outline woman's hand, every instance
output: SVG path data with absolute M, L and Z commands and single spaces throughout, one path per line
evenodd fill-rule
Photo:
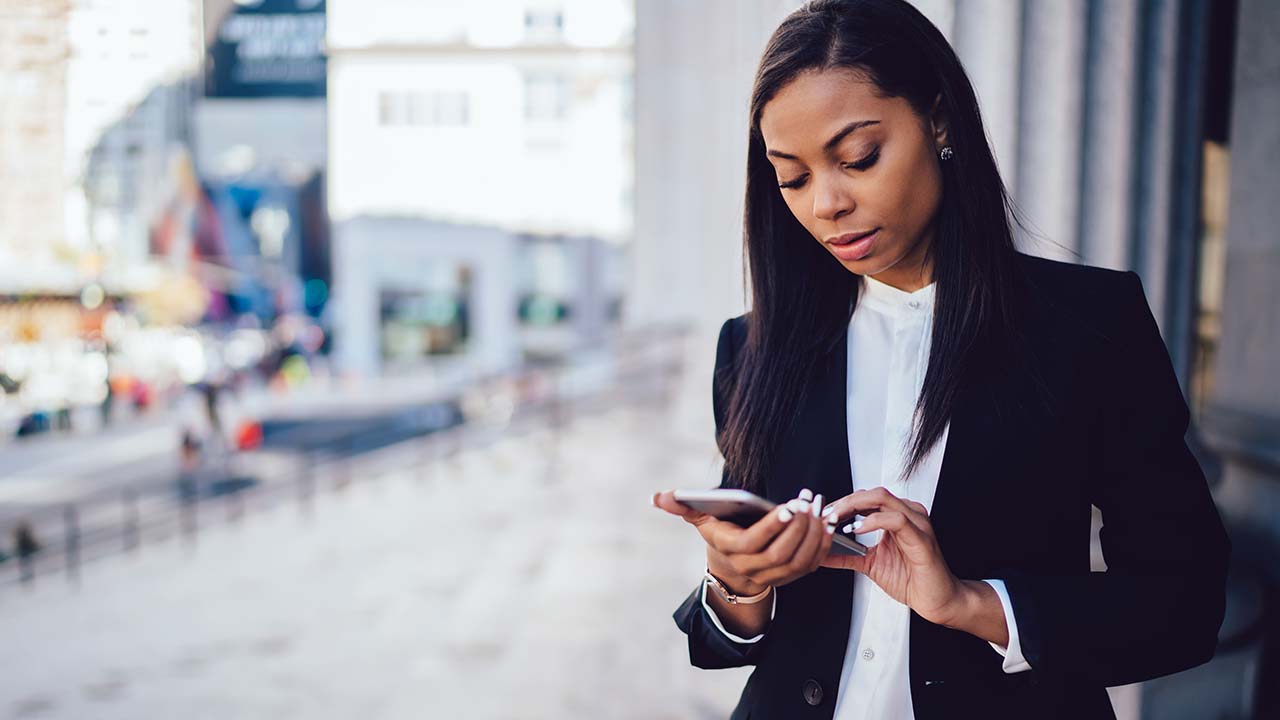
M 884 531 L 878 543 L 872 546 L 865 557 L 829 554 L 821 562 L 821 566 L 854 570 L 863 573 L 891 597 L 910 607 L 923 618 L 936 624 L 951 625 L 962 611 L 962 607 L 968 600 L 968 589 L 950 570 L 941 553 L 926 508 L 921 503 L 907 499 L 900 499 L 882 487 L 869 490 L 860 490 L 831 503 L 829 517 L 843 523 L 858 514 L 869 515 L 853 528 L 858 535 L 880 529 Z
M 707 545 L 709 570 L 737 594 L 755 594 L 770 586 L 782 586 L 816 570 L 830 548 L 834 526 L 816 515 L 822 504 L 822 496 L 814 497 L 805 489 L 798 498 L 776 508 L 747 528 L 692 509 L 675 500 L 673 490 L 653 495 L 653 504 L 669 513 L 679 516 L 696 528 Z

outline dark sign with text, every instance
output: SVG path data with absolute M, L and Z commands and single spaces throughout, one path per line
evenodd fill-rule
M 237 0 L 221 20 L 206 54 L 205 93 L 206 97 L 323 97 L 326 92 L 325 22 L 325 0 Z

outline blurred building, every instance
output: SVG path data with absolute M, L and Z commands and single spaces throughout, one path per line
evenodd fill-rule
M 1059 2 L 1055 0 L 915 0 L 953 44 L 974 84 L 1002 176 L 1034 232 L 1020 242 L 1032 254 L 1138 272 L 1193 411 L 1189 442 L 1200 458 L 1235 540 L 1229 609 L 1214 662 L 1179 675 L 1116 691 L 1112 697 L 1121 718 L 1273 717 L 1280 701 L 1266 678 L 1280 664 L 1276 593 L 1280 586 L 1280 387 L 1271 379 L 1280 351 L 1275 278 L 1280 271 L 1277 158 L 1280 47 L 1274 40 L 1280 6 L 1267 0 L 1165 0 L 1158 2 Z M 700 329 L 686 415 L 710 426 L 707 383 L 718 324 L 748 307 L 742 283 L 741 226 L 750 84 L 766 39 L 799 0 L 651 0 L 636 4 L 636 241 L 630 307 L 633 318 L 689 320 Z
M 197 65 L 200 51 L 199 6 L 195 0 L 28 0 L 4 5 L 0 44 L 0 178 L 0 292 L 29 291 L 77 296 L 85 283 L 102 283 L 112 292 L 132 292 L 146 284 L 147 241 L 150 221 L 170 201 L 188 137 L 189 77 Z
M 402 333 L 408 320 L 389 320 L 404 308 L 422 305 L 403 298 L 438 293 L 427 278 L 469 276 L 472 290 L 451 284 L 453 312 L 430 316 L 456 323 L 464 306 L 471 320 L 458 351 L 491 367 L 516 361 L 527 341 L 547 347 L 598 337 L 621 290 L 620 254 L 631 235 L 631 6 L 629 0 L 498 0 L 487 2 L 384 0 L 342 0 L 329 3 L 329 206 L 334 228 L 339 361 L 350 371 L 376 373 L 402 347 L 429 347 L 431 343 L 389 343 L 387 333 Z M 538 333 L 528 320 L 566 320 L 558 337 Z M 403 276 L 409 267 L 418 268 L 418 281 Z
M 102 283 L 111 292 L 132 293 L 154 285 L 154 275 L 148 271 L 150 233 L 157 218 L 173 203 L 192 174 L 190 162 L 192 79 L 200 58 L 200 6 L 196 0 L 73 0 L 69 28 L 71 50 L 67 79 L 68 198 L 66 207 L 68 240 L 81 255 L 82 265 L 91 270 L 100 265 Z
M 196 155 L 204 195 L 211 207 L 212 242 L 198 245 L 195 259 L 202 279 L 214 293 L 215 302 L 208 319 L 219 322 L 251 314 L 266 324 L 287 313 L 321 315 L 331 282 L 329 236 L 324 180 L 327 167 L 327 106 L 326 8 L 324 0 L 203 0 L 204 53 L 200 92 L 194 110 Z
M 19 286 L 18 267 L 25 266 L 33 273 L 54 275 L 53 246 L 64 239 L 64 159 L 67 145 L 62 131 L 66 109 L 67 58 L 69 54 L 68 21 L 71 2 L 53 3 L 32 0 L 0 6 L 0 110 L 0 219 L 0 285 Z
M 134 352 L 140 334 L 133 304 L 145 305 L 148 296 L 175 304 L 175 295 L 159 293 L 167 280 L 149 258 L 149 239 L 155 222 L 183 191 L 183 178 L 189 178 L 189 78 L 200 60 L 199 5 L 193 0 L 21 0 L 0 6 L 0 370 L 5 386 L 0 396 L 0 437 L 48 427 L 51 414 L 66 428 L 71 410 L 82 410 L 106 400 L 108 383 L 118 380 L 142 389 L 164 382 L 165 367 L 142 368 L 147 352 Z M 116 377 L 110 377 L 108 345 L 119 351 Z

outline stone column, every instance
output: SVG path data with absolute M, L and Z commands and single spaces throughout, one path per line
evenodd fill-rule
M 1271 585 L 1280 585 L 1280 567 L 1274 560 L 1280 553 L 1280 384 L 1275 377 L 1280 361 L 1280 238 L 1275 229 L 1280 226 L 1280 174 L 1276 162 L 1280 155 L 1280 76 L 1280 47 L 1274 40 L 1280 29 L 1280 4 L 1265 0 L 1241 0 L 1239 14 L 1230 137 L 1231 168 L 1224 293 L 1222 304 L 1222 338 L 1214 371 L 1214 387 L 1203 420 L 1205 437 L 1225 460 L 1222 482 L 1216 493 L 1220 507 L 1238 531 L 1234 554 L 1268 573 Z
M 1017 187 L 1018 173 L 1017 163 L 1022 9 L 1021 3 L 1004 0 L 957 0 L 954 17 L 953 44 L 975 89 L 990 143 L 1003 179 L 1009 189 Z
M 1087 4 L 1049 0 L 1027 0 L 1024 7 L 1020 96 L 1022 110 L 1019 121 L 1017 183 L 1014 196 L 1030 221 L 1036 237 L 1024 243 L 1029 252 L 1059 260 L 1078 261 L 1079 185 L 1081 153 L 1080 146 L 1084 80 L 1083 76 Z
M 677 416 L 703 427 L 711 422 L 710 381 L 716 334 L 723 319 L 742 313 L 747 305 L 743 281 L 742 228 L 749 99 L 752 79 L 767 39 L 786 14 L 800 5 L 800 0 L 647 0 L 636 3 L 635 70 L 636 225 L 626 317 L 628 323 L 681 322 L 693 328 L 686 365 L 686 385 L 678 395 L 686 410 Z

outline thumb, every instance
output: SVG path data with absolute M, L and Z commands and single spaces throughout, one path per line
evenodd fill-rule
M 829 553 L 819 564 L 823 567 L 861 572 L 865 574 L 868 568 L 868 558 L 860 556 Z
M 669 513 L 680 517 L 690 523 L 697 525 L 711 517 L 710 515 L 693 509 L 677 501 L 674 496 L 674 490 L 669 490 L 658 493 L 654 493 L 651 500 L 654 506 Z

